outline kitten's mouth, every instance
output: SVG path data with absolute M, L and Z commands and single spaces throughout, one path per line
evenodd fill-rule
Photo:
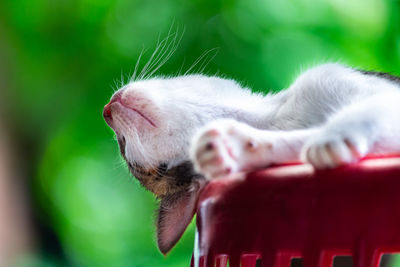
M 145 121 L 153 127 L 157 127 L 153 120 L 150 119 L 148 115 L 145 114 L 128 103 L 125 103 L 121 96 L 122 96 L 122 91 L 113 96 L 113 97 L 109 103 L 104 107 L 103 113 L 103 117 L 104 117 L 106 122 L 109 126 L 115 130 L 114 123 L 113 112 L 118 111 L 118 110 L 123 113 L 127 113 L 127 116 L 129 116 L 129 113 L 133 113 L 138 116 L 143 120 Z
M 139 110 L 135 108 L 129 106 L 121 101 L 121 102 L 112 103 L 110 115 L 108 115 L 112 118 L 106 119 L 107 124 L 112 128 L 113 128 L 113 112 L 114 110 L 118 112 L 120 113 L 118 114 L 126 114 L 122 116 L 128 116 L 129 118 L 136 117 L 140 117 L 140 119 L 144 121 L 148 124 L 153 127 L 157 127 L 155 123 L 145 114 Z M 106 106 L 105 111 L 107 107 L 108 106 Z
M 122 100 L 120 103 L 120 105 L 124 108 L 134 112 L 138 115 L 144 120 L 148 122 L 151 126 L 156 127 L 157 127 L 155 123 L 147 116 L 142 112 L 139 110 L 129 106 L 129 105 L 124 104 Z

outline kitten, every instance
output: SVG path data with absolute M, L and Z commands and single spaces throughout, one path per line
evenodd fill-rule
M 355 162 L 369 153 L 384 154 L 400 152 L 400 79 L 387 74 L 360 71 L 337 64 L 325 64 L 306 71 L 287 89 L 275 94 L 264 95 L 253 93 L 232 80 L 200 75 L 191 75 L 169 78 L 154 78 L 131 82 L 116 92 L 104 109 L 103 114 L 108 125 L 115 131 L 122 155 L 128 164 L 130 171 L 143 185 L 161 200 L 157 226 L 158 244 L 161 252 L 166 253 L 174 246 L 193 217 L 197 195 L 208 179 L 222 177 L 235 172 L 249 171 L 275 164 L 302 160 L 319 169 L 331 168 Z

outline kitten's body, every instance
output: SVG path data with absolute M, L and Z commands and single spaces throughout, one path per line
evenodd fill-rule
M 302 160 L 307 161 L 317 168 L 329 168 L 356 161 L 368 153 L 400 153 L 400 84 L 397 79 L 377 73 L 367 73 L 351 69 L 338 64 L 326 64 L 309 70 L 301 75 L 290 88 L 274 95 L 255 95 L 232 80 L 194 75 L 163 79 L 159 78 L 130 83 L 116 93 L 104 112 L 108 124 L 115 130 L 123 155 L 135 176 L 149 189 L 161 198 L 158 236 L 160 249 L 166 253 L 178 239 L 191 219 L 198 190 L 205 181 L 199 172 L 209 178 L 219 177 L 233 172 L 256 169 L 274 163 Z M 191 168 L 189 157 L 194 162 L 197 173 Z M 178 173 L 177 168 L 184 168 Z

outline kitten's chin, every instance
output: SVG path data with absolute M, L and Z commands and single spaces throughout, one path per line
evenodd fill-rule
M 161 198 L 182 192 L 185 192 L 189 191 L 195 181 L 205 179 L 202 175 L 198 174 L 193 170 L 193 166 L 190 161 L 185 161 L 178 165 L 171 168 L 168 167 L 168 163 L 161 163 L 155 166 L 144 166 L 136 162 L 126 160 L 129 169 L 131 173 L 141 184 L 145 188 L 153 193 L 157 198 Z
M 116 133 L 118 145 L 120 150 L 120 152 L 124 159 L 126 160 L 126 141 L 125 136 L 120 134 Z

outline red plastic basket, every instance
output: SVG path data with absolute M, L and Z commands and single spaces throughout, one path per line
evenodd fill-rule
M 333 257 L 339 255 L 352 255 L 355 267 L 378 267 L 382 253 L 400 252 L 400 157 L 377 159 L 367 159 L 357 164 L 328 171 L 314 171 L 310 165 L 294 165 L 269 168 L 265 170 L 249 174 L 243 178 L 215 180 L 209 183 L 201 192 L 197 207 L 197 229 L 194 255 L 191 266 L 208 267 L 212 266 L 226 267 L 229 260 L 229 267 L 254 267 L 257 259 L 261 260 L 263 267 L 289 267 L 292 258 L 303 258 L 304 267 L 332 267 Z

